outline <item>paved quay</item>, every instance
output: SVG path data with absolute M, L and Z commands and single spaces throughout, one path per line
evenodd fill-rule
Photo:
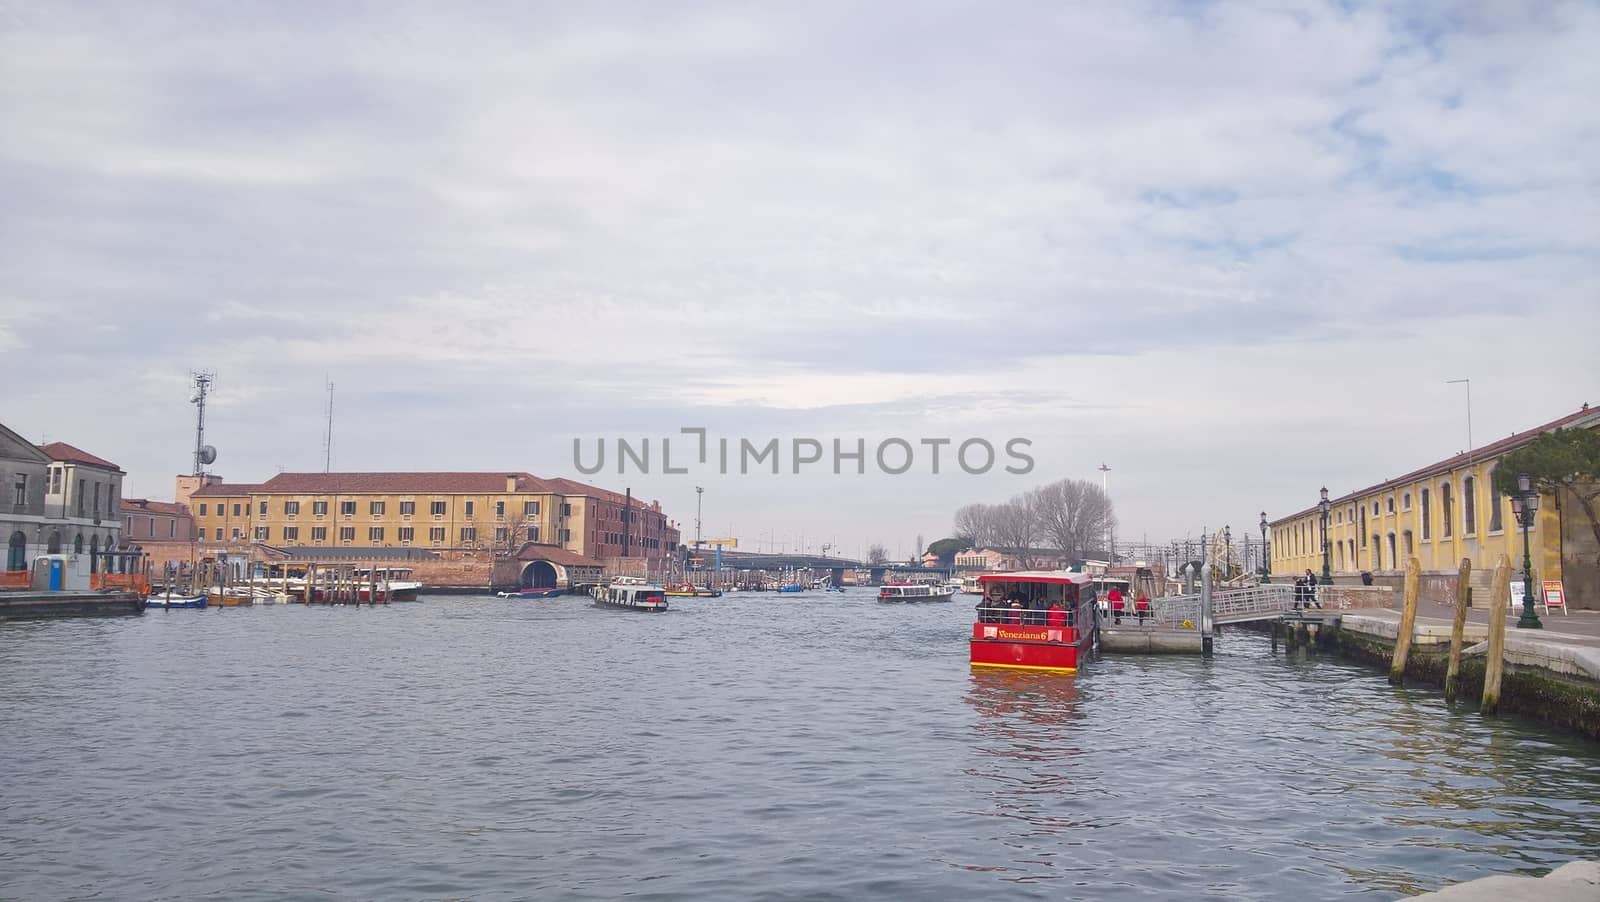
M 1538 667 L 1567 676 L 1600 683 L 1600 612 L 1584 611 L 1562 614 L 1541 615 L 1544 629 L 1518 629 L 1514 623 L 1521 613 L 1519 609 L 1507 613 L 1505 654 L 1507 662 L 1515 666 Z M 1448 646 L 1453 626 L 1454 610 L 1444 605 L 1420 603 L 1412 642 L 1417 646 Z M 1397 636 L 1401 612 L 1386 608 L 1351 611 L 1342 615 L 1342 629 L 1391 640 Z M 1470 608 L 1464 631 L 1464 654 L 1482 653 L 1483 649 L 1476 647 L 1487 640 L 1489 612 L 1482 608 Z

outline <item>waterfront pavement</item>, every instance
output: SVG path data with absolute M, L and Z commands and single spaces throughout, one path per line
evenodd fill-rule
M 1541 638 L 1545 641 L 1600 646 L 1600 611 L 1578 611 L 1565 614 L 1558 612 L 1538 614 L 1543 627 L 1539 630 L 1518 629 L 1515 624 L 1521 613 L 1521 607 L 1507 611 L 1507 637 Z M 1442 623 L 1447 637 L 1455 616 L 1454 606 L 1419 601 L 1417 616 L 1419 625 L 1427 623 L 1430 627 Z M 1467 615 L 1467 636 L 1477 635 L 1480 640 L 1487 628 L 1489 613 L 1487 607 L 1469 607 Z M 1395 608 L 1384 608 L 1381 613 L 1398 621 L 1401 612 Z M 1374 614 L 1378 611 L 1359 610 L 1351 613 Z
M 1543 629 L 1520 629 L 1515 626 L 1521 608 L 1507 612 L 1506 637 L 1506 660 L 1515 665 L 1533 666 L 1600 683 L 1600 612 L 1584 611 L 1569 613 L 1540 614 Z M 1453 626 L 1454 607 L 1420 601 L 1413 640 L 1418 646 L 1448 644 Z M 1353 610 L 1343 614 L 1344 628 L 1392 640 L 1397 636 L 1401 613 L 1394 608 Z M 1464 635 L 1467 654 L 1478 653 L 1487 636 L 1489 611 L 1482 607 L 1469 608 Z

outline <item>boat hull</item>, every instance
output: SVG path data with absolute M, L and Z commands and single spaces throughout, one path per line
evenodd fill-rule
M 660 612 L 668 610 L 669 604 L 664 600 L 654 601 L 632 600 L 620 600 L 609 598 L 597 598 L 596 603 L 602 606 L 629 610 L 651 612 Z
M 505 598 L 530 599 L 543 599 L 554 598 L 564 594 L 564 590 L 557 588 L 545 588 L 541 589 L 525 589 L 517 591 L 497 592 L 498 597 Z
M 879 603 L 931 603 L 952 602 L 955 592 L 950 592 L 942 591 L 926 595 L 885 595 L 880 593 L 878 599 Z
M 1080 656 L 1088 641 L 1088 636 L 1071 627 L 1059 627 L 980 623 L 974 625 L 974 634 L 970 642 L 970 662 L 972 667 L 1038 671 L 1068 674 L 1077 672 L 1080 662 Z
M 177 595 L 168 598 L 164 596 L 150 596 L 146 603 L 146 608 L 179 609 L 193 609 L 207 607 L 208 600 L 207 596 L 203 595 L 188 597 Z

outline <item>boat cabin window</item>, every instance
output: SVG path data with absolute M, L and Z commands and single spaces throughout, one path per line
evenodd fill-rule
M 985 581 L 983 598 L 978 605 L 980 622 L 1006 622 L 1011 618 L 1019 618 L 1024 624 L 1045 625 L 1050 607 L 1057 604 L 1066 614 L 1068 625 L 1076 625 L 1080 605 L 1091 604 L 1095 595 L 1091 587 L 1074 584 L 1019 581 Z

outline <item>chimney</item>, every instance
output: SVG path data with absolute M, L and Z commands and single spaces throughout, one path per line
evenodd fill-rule
M 517 492 L 517 484 L 518 478 L 516 474 L 506 474 L 506 493 L 513 494 Z

